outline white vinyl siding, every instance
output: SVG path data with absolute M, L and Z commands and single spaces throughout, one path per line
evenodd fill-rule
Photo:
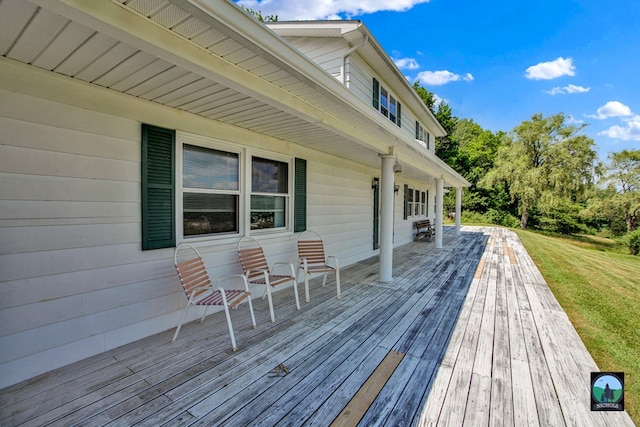
M 173 248 L 141 251 L 140 122 L 64 105 L 12 92 L 0 90 L 0 215 L 0 273 L 0 370 L 6 374 L 0 382 L 1 387 L 136 340 L 175 327 L 184 299 L 173 265 Z M 370 182 L 380 171 L 299 146 L 279 155 L 286 158 L 308 158 L 307 227 L 321 234 L 331 252 L 339 256 L 345 266 L 377 254 L 372 249 L 373 194 Z M 203 245 L 203 256 L 212 275 L 237 273 L 239 269 L 236 251 L 237 238 L 232 237 Z M 281 234 L 263 237 L 271 261 L 294 262 L 296 258 L 295 237 Z M 243 141 L 224 141 L 241 149 Z M 263 147 L 275 153 L 279 146 Z M 195 309 L 190 317 L 195 318 L 202 314 Z M 215 131 L 207 120 L 205 128 Z M 122 95 L 123 108 L 128 98 Z
M 291 37 L 284 38 L 311 59 L 322 68 L 337 78 L 341 78 L 341 70 L 343 66 L 342 58 L 348 49 L 348 47 L 344 39 L 340 38 L 333 39 L 331 38 L 313 38 Z

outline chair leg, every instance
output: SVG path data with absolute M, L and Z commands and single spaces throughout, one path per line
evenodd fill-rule
M 237 347 L 234 333 L 230 316 L 229 307 L 224 290 L 221 287 L 219 290 L 221 294 L 225 313 L 228 327 L 231 340 L 232 344 L 232 348 L 234 352 L 237 351 Z
M 209 307 L 210 306 L 205 306 L 205 309 L 202 317 L 200 321 L 200 323 L 203 323 L 207 314 Z
M 293 285 L 295 297 L 296 304 L 297 310 L 300 310 L 300 304 L 299 300 L 297 284 L 297 279 L 296 281 L 294 277 L 293 281 Z
M 322 286 L 325 287 L 326 285 L 327 278 L 328 274 L 328 272 L 325 272 L 323 277 L 323 281 Z
M 310 274 L 305 270 L 304 274 L 305 282 L 304 280 L 305 286 L 305 300 L 308 304 L 310 302 L 309 283 L 309 278 Z
M 267 284 L 266 294 L 267 293 L 269 307 L 270 313 L 271 322 L 275 322 L 275 316 L 274 312 L 273 303 L 270 286 L 271 285 Z
M 336 268 L 335 272 L 336 278 L 337 296 L 338 299 L 342 298 L 341 297 L 340 277 L 339 269 L 340 268 Z
M 253 309 L 251 298 L 250 294 L 248 297 L 248 304 L 252 320 L 252 325 L 254 329 L 257 327 Z
M 174 343 L 177 338 L 178 335 L 181 328 L 181 326 L 185 318 L 190 305 L 188 302 L 187 304 L 184 311 L 183 312 L 178 326 L 177 327 L 173 337 L 171 341 L 171 343 Z

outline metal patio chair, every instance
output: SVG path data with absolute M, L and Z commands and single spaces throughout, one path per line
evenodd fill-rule
M 275 318 L 271 288 L 293 281 L 293 286 L 297 310 L 300 306 L 297 287 L 297 281 L 293 264 L 289 263 L 275 263 L 272 269 L 269 268 L 263 249 L 259 242 L 252 237 L 246 236 L 239 241 L 238 246 L 238 253 L 244 274 L 250 285 L 261 285 L 265 286 L 265 293 L 263 297 L 267 296 L 269 305 L 271 322 L 275 322 Z M 275 273 L 277 268 L 280 273 Z
M 322 287 L 326 286 L 327 277 L 330 272 L 335 273 L 337 293 L 337 298 L 340 299 L 341 295 L 340 281 L 339 262 L 337 256 L 325 256 L 325 253 L 323 241 L 319 234 L 311 230 L 307 230 L 299 235 L 298 240 L 298 244 L 299 270 L 303 270 L 305 286 L 305 296 L 306 302 L 310 302 L 309 291 L 309 279 L 312 274 L 324 273 Z
M 234 309 L 243 301 L 247 301 L 251 315 L 253 328 L 257 327 L 251 300 L 251 295 L 246 278 L 242 275 L 228 275 L 220 277 L 213 286 L 203 260 L 197 250 L 188 244 L 181 244 L 175 249 L 174 260 L 177 273 L 188 301 L 175 332 L 171 343 L 175 342 L 190 306 L 197 305 L 206 307 L 200 322 L 203 322 L 210 306 L 223 306 L 226 317 L 233 350 L 237 351 L 237 346 L 230 316 L 229 308 Z M 231 279 L 240 280 L 244 283 L 244 288 L 226 289 L 219 286 L 222 281 L 226 281 Z

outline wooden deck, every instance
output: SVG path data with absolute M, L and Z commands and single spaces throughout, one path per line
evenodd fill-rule
M 466 227 L 458 238 L 447 228 L 443 250 L 436 250 L 433 243 L 418 241 L 395 250 L 394 282 L 378 283 L 376 258 L 342 269 L 342 300 L 336 300 L 333 280 L 323 289 L 318 278 L 311 281 L 311 301 L 296 312 L 291 290 L 275 293 L 276 323 L 270 323 L 266 300 L 255 299 L 258 329 L 252 330 L 246 305 L 232 312 L 239 350 L 232 354 L 223 312 L 209 316 L 203 325 L 196 322 L 185 325 L 175 345 L 169 344 L 173 330 L 122 347 L 0 391 L 0 425 L 66 426 L 73 425 L 200 425 L 255 426 L 294 425 L 410 425 L 583 426 L 634 425 L 626 413 L 589 411 L 589 377 L 597 368 L 515 234 L 505 229 Z M 290 370 L 286 376 L 277 376 L 270 371 L 282 363 Z

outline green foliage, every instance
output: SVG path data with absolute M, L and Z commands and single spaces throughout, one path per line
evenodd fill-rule
M 632 255 L 640 255 L 640 230 L 636 230 L 626 234 L 619 240 L 623 243 L 629 248 L 629 253 Z
M 501 211 L 493 209 L 489 209 L 485 215 L 489 223 L 500 225 L 511 228 L 516 228 L 520 226 L 520 221 L 514 216 L 505 211 Z
M 623 217 L 626 224 L 627 231 L 632 231 L 637 229 L 640 224 L 640 150 L 624 150 L 620 152 L 610 154 L 608 158 L 609 162 L 605 167 L 605 175 L 602 182 L 608 185 L 606 197 L 600 197 L 599 204 L 611 211 L 616 212 Z
M 414 89 L 425 104 L 435 116 L 435 111 L 434 106 L 436 100 L 434 94 L 423 87 L 416 81 L 413 85 Z
M 545 216 L 553 216 L 556 211 L 565 211 L 568 205 L 583 202 L 586 190 L 591 187 L 596 156 L 593 140 L 579 133 L 582 128 L 566 124 L 564 114 L 557 114 L 546 118 L 539 114 L 534 114 L 531 119 L 515 127 L 509 140 L 498 149 L 494 166 L 478 184 L 489 189 L 496 185 L 503 185 L 508 188 L 511 199 L 518 205 L 518 212 L 521 216 L 521 228 L 526 228 L 530 213 L 537 212 Z
M 627 150 L 610 155 L 608 164 L 602 165 L 597 162 L 593 141 L 581 132 L 584 126 L 569 125 L 563 113 L 544 117 L 538 113 L 516 127 L 508 134 L 502 131 L 492 132 L 483 128 L 472 120 L 456 117 L 447 103 L 436 104 L 435 95 L 415 82 L 413 87 L 425 104 L 433 113 L 448 135 L 436 138 L 436 155 L 472 183 L 470 187 L 464 189 L 462 204 L 464 221 L 496 224 L 513 227 L 518 220 L 521 227 L 533 226 L 550 232 L 569 233 L 592 233 L 606 231 L 616 237 L 640 227 L 640 150 Z M 455 210 L 455 193 L 444 195 L 444 211 L 449 212 Z M 604 176 L 598 187 L 593 181 L 599 176 Z
M 262 11 L 258 10 L 258 11 L 252 9 L 244 6 L 242 6 L 242 9 L 251 16 L 253 17 L 260 22 L 264 23 L 265 22 L 277 22 L 278 20 L 278 15 L 262 15 Z

